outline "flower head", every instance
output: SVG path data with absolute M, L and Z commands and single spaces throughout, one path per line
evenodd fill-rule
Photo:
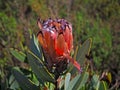
M 37 23 L 39 28 L 40 28 L 40 30 L 37 36 L 42 48 L 45 59 L 46 63 L 47 61 L 47 66 L 50 68 L 54 66 L 56 66 L 57 69 L 57 66 L 55 65 L 61 64 L 58 66 L 62 65 L 61 62 L 63 62 L 67 64 L 69 61 L 79 70 L 80 70 L 80 66 L 75 60 L 70 57 L 70 53 L 73 47 L 73 43 L 72 28 L 71 24 L 66 21 L 67 20 L 61 19 L 48 19 L 48 20 L 41 22 L 39 19 Z

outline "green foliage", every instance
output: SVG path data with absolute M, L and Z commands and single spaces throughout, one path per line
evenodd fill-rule
M 95 74 L 94 76 L 93 74 L 93 76 L 90 83 L 89 90 L 108 90 L 108 89 L 107 85 L 105 81 L 101 81 L 99 80 L 99 76 Z
M 24 62 L 26 58 L 26 55 L 22 52 L 17 51 L 19 50 L 14 50 L 12 47 L 10 51 L 14 57 L 17 57 L 15 58 L 23 62 Z
M 41 83 L 43 83 L 47 81 L 55 83 L 53 82 L 55 82 L 53 78 L 54 77 L 50 75 L 50 74 L 46 69 L 42 63 L 38 62 L 38 60 L 36 59 L 38 59 L 33 53 L 29 51 L 27 54 L 28 59 L 29 63 L 29 64 L 31 67 L 33 71 Z M 40 59 L 39 61 L 41 61 Z
M 31 40 L 31 48 L 36 47 L 35 49 L 31 51 L 28 48 L 26 51 L 27 55 L 26 56 L 33 73 L 37 78 L 39 82 L 39 85 L 37 86 L 34 84 L 33 84 L 32 80 L 30 83 L 29 79 L 26 78 L 25 75 L 24 75 L 19 72 L 22 72 L 15 69 L 12 70 L 12 72 L 15 78 L 19 84 L 20 86 L 23 90 L 30 89 L 32 90 L 34 88 L 36 90 L 38 90 L 38 87 L 43 88 L 45 87 L 48 88 L 50 87 L 48 86 L 51 85 L 52 89 L 56 86 L 53 86 L 51 84 L 54 84 L 55 85 L 55 78 L 53 73 L 49 72 L 44 64 L 46 64 L 43 62 L 45 61 L 40 59 L 44 57 L 38 57 L 37 55 L 39 54 L 40 56 L 40 52 L 35 52 L 34 54 L 34 51 L 40 51 L 40 48 L 36 48 L 38 47 L 37 40 L 34 35 L 34 37 L 31 38 L 32 42 Z M 81 72 L 77 73 L 75 72 L 76 74 L 73 75 L 69 72 L 68 71 L 66 75 L 64 73 L 62 76 L 64 77 L 64 74 L 66 78 L 60 78 L 65 81 L 64 82 L 62 86 L 61 85 L 61 90 L 74 90 L 72 89 L 79 90 L 88 89 L 93 88 L 99 90 L 101 90 L 98 88 L 103 88 L 103 90 L 107 90 L 104 88 L 107 88 L 104 81 L 101 82 L 98 77 L 97 75 L 93 75 L 93 79 L 92 77 L 90 85 L 88 82 L 89 77 L 89 73 L 86 67 L 86 69 L 82 71 L 84 72 L 79 73 Z M 84 64 L 85 64 L 86 60 L 85 62 L 85 55 L 88 54 L 89 54 L 91 43 L 91 39 L 88 39 L 83 45 L 85 46 L 82 46 L 77 49 L 79 51 L 76 53 L 77 57 L 76 58 L 79 62 L 79 58 L 80 59 L 81 63 Z M 17 59 L 20 55 L 19 51 L 15 50 L 11 50 L 11 52 Z M 78 57 L 78 54 L 81 54 L 82 56 Z M 20 59 L 22 56 L 24 59 L 24 55 L 21 55 Z M 81 57 L 84 56 L 84 58 L 80 58 Z M 59 83 L 62 82 L 61 80 Z M 47 85 L 48 82 L 49 84 L 49 85 Z M 85 50 L 84 51 L 84 52 L 81 51 Z M 89 85 L 89 87 L 86 86 Z M 18 54 L 15 54 L 16 53 Z
M 98 89 L 99 83 L 99 76 L 98 75 L 94 75 L 92 78 L 91 83 L 94 89 Z
M 10 87 L 9 88 L 14 90 L 20 87 L 19 86 L 19 85 L 15 79 L 15 78 L 12 74 L 9 79 L 9 83 Z
M 12 72 L 15 77 L 15 78 L 18 82 L 20 86 L 23 90 L 31 90 L 36 89 L 34 90 L 38 90 L 40 89 L 36 86 L 30 81 L 21 73 L 15 69 L 14 68 Z
M 86 81 L 87 83 L 88 77 L 89 76 L 87 72 L 86 72 L 82 74 L 80 74 L 82 75 L 78 78 L 76 83 L 74 87 L 73 88 L 73 89 L 78 90 L 82 88 L 84 86 L 85 86 Z

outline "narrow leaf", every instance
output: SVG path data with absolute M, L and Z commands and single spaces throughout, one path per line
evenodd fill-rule
M 66 88 L 68 88 L 71 76 L 71 74 L 69 73 L 67 73 L 65 79 L 65 83 L 64 90 L 69 90 Z
M 11 48 L 10 51 L 13 56 L 20 61 L 24 62 L 25 58 L 26 60 L 26 55 L 22 52 L 15 49 Z
M 12 72 L 15 78 L 19 84 L 22 89 L 25 90 L 39 90 L 39 88 L 29 80 L 26 78 L 28 77 L 26 77 L 21 73 L 19 71 L 15 69 L 13 69 Z
M 73 88 L 75 90 L 79 90 L 84 86 L 85 86 L 86 81 L 87 82 L 89 75 L 89 73 L 87 72 L 83 73 L 82 74 L 78 80 Z
M 73 78 L 70 82 L 67 90 L 75 90 L 73 88 L 77 82 L 81 75 L 82 74 L 78 74 L 77 76 Z
M 41 48 L 37 45 L 39 45 L 37 38 L 36 39 L 35 35 L 32 35 L 32 37 L 30 41 L 30 49 L 35 55 L 41 59 L 42 59 L 42 53 Z
M 99 80 L 99 76 L 95 74 L 92 78 L 91 81 L 91 87 L 92 85 L 94 89 L 98 88 L 97 85 L 98 87 Z
M 108 90 L 107 87 L 106 83 L 103 81 L 100 82 L 99 90 Z
M 95 88 L 95 90 L 99 90 L 100 82 L 99 80 Z
M 43 63 L 39 61 L 42 61 L 40 60 L 39 59 L 36 55 L 35 57 L 35 53 L 34 55 L 31 51 L 28 51 L 27 55 L 29 63 L 29 64 L 31 67 L 33 71 L 41 83 L 48 82 L 46 81 L 53 82 L 54 84 L 55 81 L 53 77 L 46 69 Z
M 85 41 L 82 46 L 80 44 L 78 47 L 77 56 L 76 54 L 76 59 L 82 66 L 85 61 L 85 56 L 88 55 L 91 47 L 91 43 L 92 41 L 93 40 L 89 39 Z
M 91 43 L 92 41 L 93 40 L 89 39 L 87 40 L 82 44 L 84 45 L 80 45 L 76 48 L 75 52 L 74 56 L 75 55 L 74 57 L 76 61 L 77 59 L 77 61 L 80 65 L 82 69 L 82 65 L 84 65 L 85 60 L 85 56 L 88 55 L 91 47 Z M 71 67 L 70 70 L 71 74 L 75 74 L 77 70 L 75 68 Z

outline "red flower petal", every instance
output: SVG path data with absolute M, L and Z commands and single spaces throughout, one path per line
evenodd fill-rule
M 39 33 L 37 37 L 38 37 L 38 41 L 40 42 L 41 46 L 45 48 L 46 47 L 47 47 L 45 43 L 45 41 L 41 33 Z
M 56 53 L 59 55 L 63 55 L 63 53 L 67 52 L 67 46 L 63 36 L 63 34 L 60 34 L 57 39 L 56 42 Z
M 73 58 L 66 54 L 63 55 L 67 57 L 65 58 L 68 58 L 73 65 L 80 71 L 81 71 L 80 64 L 75 60 Z

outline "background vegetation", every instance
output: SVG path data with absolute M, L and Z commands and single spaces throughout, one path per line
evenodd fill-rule
M 118 88 L 120 84 L 120 31 L 120 1 L 118 0 L 65 0 L 14 0 L 0 0 L 0 77 L 1 81 L 0 84 L 1 88 L 5 86 L 8 88 L 10 87 L 8 80 L 10 77 L 11 71 L 10 73 L 10 68 L 13 66 L 18 66 L 22 67 L 27 68 L 29 67 L 15 59 L 10 53 L 9 50 L 12 47 L 16 48 L 19 50 L 24 51 L 23 47 L 28 46 L 29 46 L 29 36 L 30 30 L 35 33 L 39 32 L 38 31 L 38 28 L 36 22 L 39 16 L 43 19 L 54 18 L 64 18 L 71 22 L 73 26 L 74 42 L 74 46 L 75 46 L 79 43 L 83 44 L 82 43 L 88 38 L 92 38 L 93 41 L 92 46 L 91 52 L 89 57 L 92 62 L 92 66 L 94 71 L 100 75 L 104 72 L 110 72 L 112 76 L 112 80 L 109 87 L 112 88 Z

